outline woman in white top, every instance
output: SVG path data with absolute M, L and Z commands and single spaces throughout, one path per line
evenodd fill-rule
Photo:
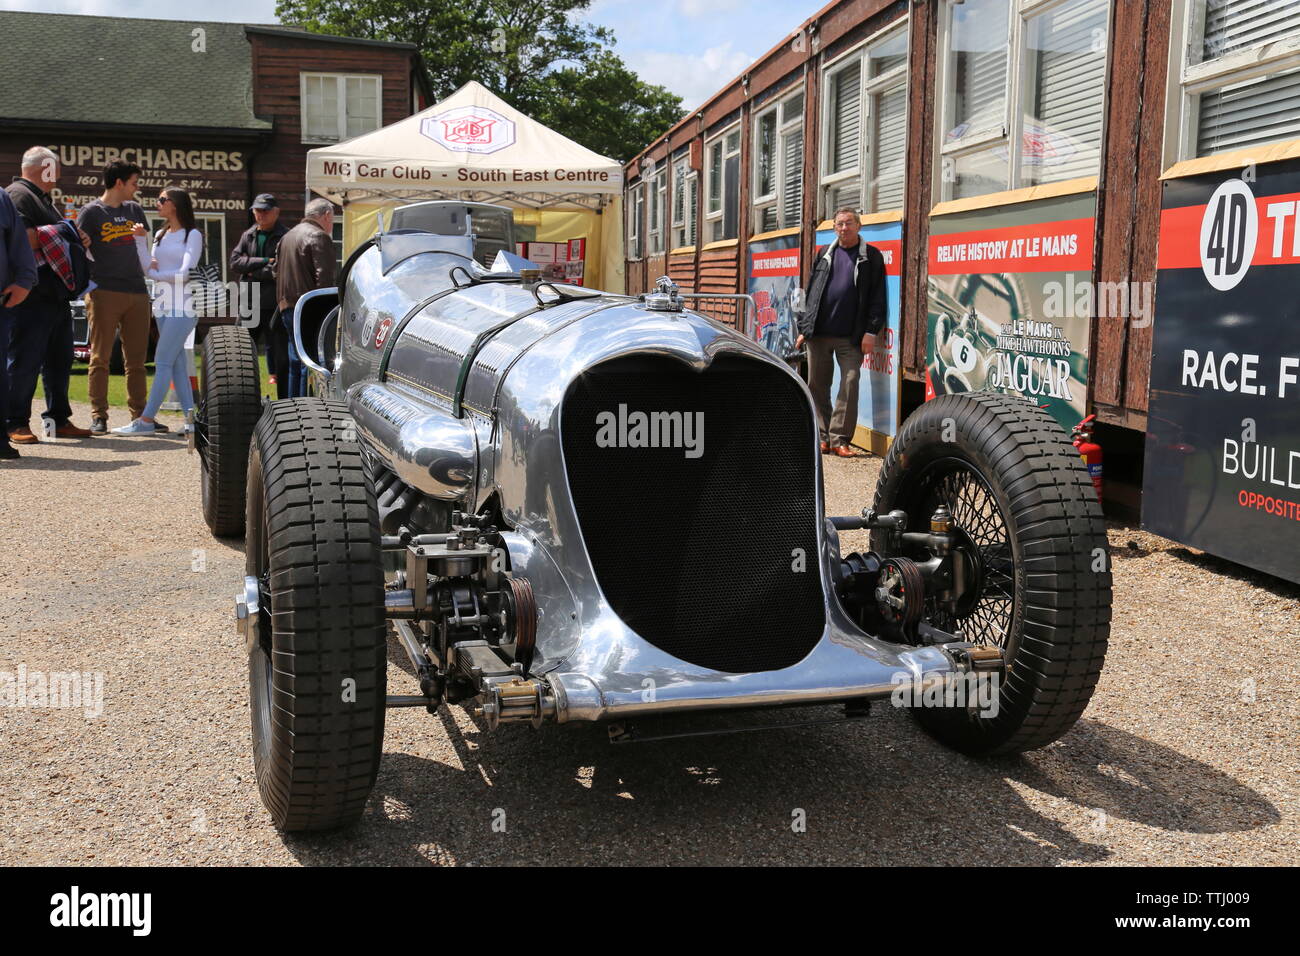
M 186 191 L 172 186 L 162 190 L 157 203 L 157 210 L 167 223 L 156 235 L 151 257 L 147 249 L 143 225 L 136 226 L 137 248 L 146 276 L 154 281 L 154 316 L 160 333 L 155 352 L 155 375 L 146 406 L 140 417 L 128 425 L 114 429 L 115 433 L 127 435 L 154 434 L 157 430 L 154 417 L 167 394 L 169 384 L 174 384 L 180 403 L 187 414 L 195 407 L 184 349 L 185 343 L 198 322 L 187 286 L 188 274 L 200 264 L 203 251 L 203 235 L 197 227 L 190 197 Z

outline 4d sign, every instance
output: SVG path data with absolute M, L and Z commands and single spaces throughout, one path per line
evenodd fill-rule
M 448 110 L 423 120 L 420 127 L 421 133 L 451 151 L 484 154 L 490 154 L 513 145 L 516 137 L 516 129 L 514 121 L 493 110 L 484 107 L 470 106 Z

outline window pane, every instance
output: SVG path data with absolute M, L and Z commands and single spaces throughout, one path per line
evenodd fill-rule
M 829 139 L 828 174 L 855 169 L 858 162 L 861 112 L 860 81 L 860 66 L 855 62 L 852 66 L 832 75 L 829 85 L 831 134 Z
M 1106 0 L 1077 0 L 1028 21 L 1026 35 L 1026 87 L 1021 158 L 1024 183 L 1029 184 L 1059 181 L 1098 173 L 1101 144 L 1105 73 L 1105 39 L 1108 9 Z
M 681 225 L 684 221 L 685 191 L 685 167 L 679 165 L 674 171 L 673 184 L 673 207 L 672 218 L 674 225 Z
M 309 76 L 304 79 L 306 98 L 304 109 L 304 125 L 307 138 L 319 140 L 336 140 L 340 138 L 338 127 L 338 86 L 336 77 Z
M 782 207 L 782 225 L 786 228 L 792 228 L 801 225 L 803 172 L 803 130 L 796 128 L 785 135 L 783 142 L 784 165 Z
M 804 96 L 801 94 L 786 101 L 782 106 L 782 125 L 802 116 L 803 112 Z
M 775 205 L 769 205 L 760 210 L 759 232 L 766 232 L 775 230 L 779 228 L 778 221 L 777 210 Z
M 907 58 L 907 29 L 901 29 L 867 50 L 868 77 L 873 78 L 905 62 Z
M 697 243 L 697 220 L 698 198 L 698 176 L 692 176 L 689 182 L 689 191 L 687 209 L 687 221 L 689 225 L 689 240 L 687 244 L 693 246 Z
M 348 77 L 346 81 L 347 136 L 352 137 L 376 129 L 380 126 L 378 111 L 378 82 L 376 78 L 362 77 Z
M 959 5 L 951 6 L 952 16 L 950 61 L 947 65 L 954 94 L 950 116 L 951 124 L 945 140 L 950 142 L 972 134 L 1003 129 L 1005 122 L 1005 94 L 1009 40 L 1008 31 L 1008 0 L 967 0 Z
M 770 195 L 775 189 L 774 167 L 777 113 L 771 112 L 760 118 L 758 132 L 757 155 L 758 173 L 757 177 L 758 185 L 757 195 L 762 196 Z
M 1242 49 L 1279 39 L 1300 30 L 1300 6 L 1293 0 L 1201 0 L 1205 12 L 1202 60 L 1209 60 Z
M 900 86 L 874 96 L 872 105 L 874 156 L 870 167 L 872 176 L 869 195 L 873 197 L 871 210 L 876 212 L 901 208 L 903 204 L 905 172 L 906 118 L 907 112 L 906 87 Z
M 1197 147 L 1198 155 L 1244 148 L 1280 140 L 1300 137 L 1300 69 L 1235 84 L 1201 95 Z
M 726 137 L 726 151 L 728 155 L 739 151 L 740 143 L 740 135 L 739 131 L 734 131 Z
M 1008 151 L 1005 145 L 998 145 L 977 153 L 964 155 L 953 160 L 945 160 L 945 172 L 954 179 L 952 198 L 964 198 L 1002 191 L 1008 188 Z
M 709 151 L 708 211 L 713 212 L 721 209 L 722 155 L 722 145 L 720 141 L 711 145 Z
M 861 211 L 861 194 L 860 183 L 856 180 L 835 185 L 828 190 L 824 212 L 825 218 L 831 218 L 837 209 L 844 208 L 851 208 L 857 211 Z

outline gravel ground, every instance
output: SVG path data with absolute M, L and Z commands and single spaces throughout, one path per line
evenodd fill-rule
M 488 736 L 460 709 L 434 717 L 412 709 L 390 712 L 380 777 L 364 821 L 347 833 L 303 837 L 277 835 L 260 805 L 251 768 L 245 659 L 232 626 L 232 597 L 243 572 L 242 547 L 211 539 L 199 515 L 198 464 L 177 437 L 113 438 L 25 447 L 22 461 L 0 463 L 0 504 L 7 545 L 0 553 L 0 672 L 87 671 L 103 674 L 103 711 L 8 706 L 0 717 L 0 864 L 270 864 L 717 863 L 1126 864 L 1296 864 L 1297 852 L 1297 654 L 1300 589 L 1123 526 L 1111 525 L 1116 598 L 1110 655 L 1097 692 L 1082 722 L 1060 742 L 1027 756 L 976 762 L 935 745 L 905 714 L 878 706 L 866 721 L 612 748 L 592 727 L 510 728 Z M 869 500 L 880 462 L 827 462 L 827 498 L 832 513 L 854 513 Z M 400 652 L 390 653 L 390 692 L 415 692 Z M 801 810 L 806 830 L 791 826 Z

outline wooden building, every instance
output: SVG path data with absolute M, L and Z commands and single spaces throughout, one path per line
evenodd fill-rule
M 10 12 L 0 12 L 0 30 L 6 55 L 0 62 L 0 169 L 16 177 L 22 152 L 34 145 L 48 146 L 60 157 L 62 170 L 52 196 L 69 217 L 102 192 L 101 170 L 119 157 L 143 167 L 139 199 L 152 219 L 160 188 L 173 184 L 190 192 L 205 239 L 205 259 L 228 271 L 229 253 L 252 220 L 247 208 L 256 194 L 275 193 L 287 226 L 300 220 L 306 200 L 305 171 L 307 150 L 388 125 L 429 105 L 428 85 L 414 45 L 328 36 L 282 26 Z
M 1155 288 L 1163 177 L 1251 161 L 1267 145 L 1300 137 L 1300 6 L 1288 0 L 833 0 L 626 165 L 627 291 L 640 292 L 666 273 L 685 290 L 741 293 L 753 288 L 753 250 L 777 237 L 799 251 L 799 283 L 807 284 L 818 231 L 842 205 L 859 209 L 865 224 L 897 223 L 901 231 L 899 358 L 903 415 L 941 385 L 935 374 L 957 375 L 938 354 L 956 316 L 935 303 L 945 295 L 972 296 L 967 275 L 949 284 L 946 273 L 993 271 L 994 266 L 945 267 L 943 235 L 1045 228 L 1066 219 L 1079 226 L 1058 274 L 1097 295 L 1074 328 L 1073 355 L 1087 392 L 1074 398 L 1077 415 L 1095 411 L 1115 454 L 1116 473 L 1138 464 L 1147 419 L 1152 347 L 1150 296 Z M 729 320 L 725 302 L 712 311 Z M 1104 302 L 1122 292 L 1133 300 Z

